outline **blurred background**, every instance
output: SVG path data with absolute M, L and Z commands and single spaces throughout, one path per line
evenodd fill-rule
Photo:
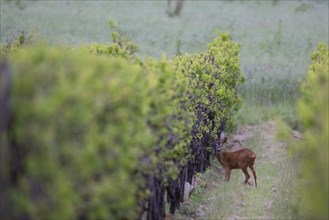
M 198 53 L 207 49 L 207 43 L 220 33 L 229 32 L 235 41 L 241 44 L 241 70 L 245 75 L 246 80 L 240 89 L 241 93 L 248 102 L 256 105 L 269 106 L 269 111 L 260 112 L 247 106 L 243 109 L 251 114 L 248 119 L 240 118 L 250 123 L 255 122 L 279 111 L 294 127 L 299 127 L 298 123 L 292 112 L 291 104 L 299 95 L 299 84 L 303 78 L 310 60 L 309 55 L 319 42 L 328 40 L 328 1 L 324 0 L 316 1 L 285 1 L 273 0 L 263 1 L 259 0 L 251 1 L 238 0 L 226 1 L 93 1 L 80 1 L 1 1 L 1 42 L 9 41 L 20 33 L 32 34 L 36 38 L 46 39 L 52 45 L 72 45 L 76 46 L 93 42 L 104 43 L 111 41 L 108 23 L 109 18 L 117 23 L 119 32 L 128 35 L 139 48 L 138 55 L 144 58 L 148 56 L 161 57 L 162 53 L 170 57 L 178 54 L 191 53 Z M 175 15 L 175 11 L 178 6 L 180 10 Z

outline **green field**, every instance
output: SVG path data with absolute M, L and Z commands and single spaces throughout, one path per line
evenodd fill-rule
M 176 17 L 167 17 L 167 1 L 22 1 L 18 4 L 13 1 L 1 1 L 1 42 L 8 41 L 22 32 L 32 33 L 35 38 L 46 40 L 51 44 L 70 45 L 88 44 L 92 42 L 104 43 L 110 41 L 108 20 L 111 19 L 117 22 L 119 31 L 128 35 L 139 47 L 139 56 L 144 57 L 150 56 L 161 57 L 164 53 L 170 56 L 180 53 L 195 53 L 205 50 L 208 42 L 215 38 L 219 33 L 228 32 L 232 34 L 234 40 L 241 44 L 241 69 L 245 75 L 246 80 L 240 90 L 246 101 L 241 113 L 238 117 L 238 123 L 254 123 L 271 118 L 276 115 L 281 115 L 294 127 L 298 127 L 292 106 L 294 101 L 299 94 L 299 85 L 303 78 L 310 60 L 310 53 L 320 41 L 328 42 L 328 1 L 262 1 L 185 1 L 180 16 Z M 248 118 L 243 115 L 250 114 Z
M 236 134 L 245 135 L 250 132 L 249 137 L 244 139 L 245 143 L 257 153 L 256 169 L 259 183 L 259 188 L 243 185 L 243 175 L 240 170 L 232 172 L 232 177 L 229 183 L 223 183 L 217 170 L 212 169 L 200 176 L 206 183 L 206 187 L 199 187 L 191 198 L 191 203 L 182 206 L 178 214 L 178 218 L 217 219 L 294 219 L 298 217 L 294 209 L 298 198 L 296 192 L 295 183 L 298 173 L 297 158 L 288 156 L 289 143 L 278 139 L 275 134 L 281 129 L 280 124 L 288 124 L 290 129 L 302 131 L 302 125 L 296 109 L 296 101 L 301 95 L 300 88 L 311 60 L 311 54 L 319 43 L 323 42 L 328 45 L 329 33 L 329 0 L 307 1 L 262 0 L 200 1 L 185 1 L 180 15 L 173 18 L 167 15 L 167 1 L 50 1 L 7 1 L 1 0 L 1 16 L 0 31 L 1 43 L 9 43 L 20 35 L 31 36 L 32 41 L 45 41 L 50 45 L 78 46 L 93 43 L 111 43 L 111 29 L 108 24 L 110 19 L 118 24 L 118 31 L 129 36 L 139 48 L 137 55 L 143 59 L 150 56 L 160 58 L 164 53 L 169 57 L 179 54 L 190 53 L 200 53 L 206 50 L 208 43 L 224 32 L 230 33 L 233 39 L 241 45 L 240 60 L 240 68 L 245 77 L 245 82 L 239 86 L 239 92 L 245 101 L 235 117 L 230 138 Z M 216 160 L 213 165 L 220 167 Z M 239 134 L 241 128 L 246 130 Z

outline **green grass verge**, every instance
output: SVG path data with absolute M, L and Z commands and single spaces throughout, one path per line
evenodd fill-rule
M 296 104 L 293 102 L 283 102 L 274 104 L 270 104 L 266 105 L 257 103 L 250 101 L 251 102 L 245 101 L 243 105 L 235 117 L 234 126 L 240 125 L 247 124 L 253 125 L 260 124 L 265 121 L 271 120 L 275 120 L 279 118 L 284 121 L 292 128 L 296 130 L 301 130 L 301 123 L 296 108 Z

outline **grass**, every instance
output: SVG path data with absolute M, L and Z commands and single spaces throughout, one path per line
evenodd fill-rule
M 278 169 L 284 171 L 279 173 L 277 184 L 277 188 L 281 190 L 274 195 L 273 212 L 276 214 L 271 216 L 272 218 L 281 219 L 296 219 L 298 215 L 297 212 L 297 208 L 298 196 L 297 198 L 298 193 L 296 189 L 296 178 L 297 180 L 298 167 L 296 167 L 297 162 L 297 158 L 284 158 L 282 161 L 281 159 Z
M 265 121 L 272 120 L 279 118 L 284 121 L 293 129 L 297 130 L 301 130 L 301 123 L 298 116 L 296 107 L 296 103 L 292 101 L 288 102 L 280 102 L 275 104 L 271 103 L 267 104 L 260 104 L 256 102 L 251 102 L 245 101 L 245 102 L 235 117 L 235 122 L 234 120 L 235 126 L 242 124 L 247 124 L 254 125 L 259 124 Z

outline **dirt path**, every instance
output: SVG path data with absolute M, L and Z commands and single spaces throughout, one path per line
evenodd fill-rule
M 232 170 L 230 182 L 225 182 L 221 179 L 224 174 L 222 167 L 217 161 L 214 161 L 213 168 L 204 174 L 199 179 L 199 185 L 195 194 L 191 196 L 190 201 L 187 205 L 183 205 L 182 209 L 176 219 L 227 219 L 231 220 L 246 219 L 288 219 L 292 211 L 289 207 L 286 207 L 284 201 L 294 199 L 294 194 L 292 184 L 296 174 L 296 168 L 293 167 L 291 159 L 287 155 L 286 150 L 287 144 L 278 141 L 276 137 L 277 129 L 277 125 L 274 121 L 270 121 L 263 124 L 252 126 L 248 125 L 239 127 L 234 135 L 230 135 L 226 150 L 233 150 L 241 148 L 241 144 L 250 148 L 256 153 L 257 157 L 255 164 L 255 169 L 257 176 L 258 187 L 255 189 L 253 177 L 250 179 L 247 185 L 243 185 L 244 176 L 242 170 Z M 290 166 L 290 170 L 285 168 Z
M 276 131 L 276 126 L 274 122 L 269 122 L 259 127 L 255 126 L 245 126 L 239 129 L 237 135 L 233 135 L 231 148 L 235 151 L 235 148 L 240 148 L 240 146 L 236 144 L 237 140 L 241 142 L 245 146 L 252 147 L 257 156 L 256 168 L 258 177 L 259 186 L 260 190 L 264 190 L 262 200 L 254 204 L 251 193 L 258 193 L 256 192 L 252 192 L 247 188 L 238 193 L 235 199 L 235 207 L 227 218 L 232 220 L 237 219 L 244 219 L 246 215 L 255 219 L 271 219 L 270 211 L 271 211 L 273 204 L 273 198 L 272 194 L 275 194 L 277 187 L 272 179 L 273 184 L 268 184 L 264 185 L 262 168 L 268 167 L 272 167 L 278 164 L 278 160 L 283 157 L 285 157 L 284 152 L 284 145 L 277 142 L 275 137 Z M 247 143 L 251 141 L 251 145 Z M 256 213 L 250 215 L 249 213 Z

